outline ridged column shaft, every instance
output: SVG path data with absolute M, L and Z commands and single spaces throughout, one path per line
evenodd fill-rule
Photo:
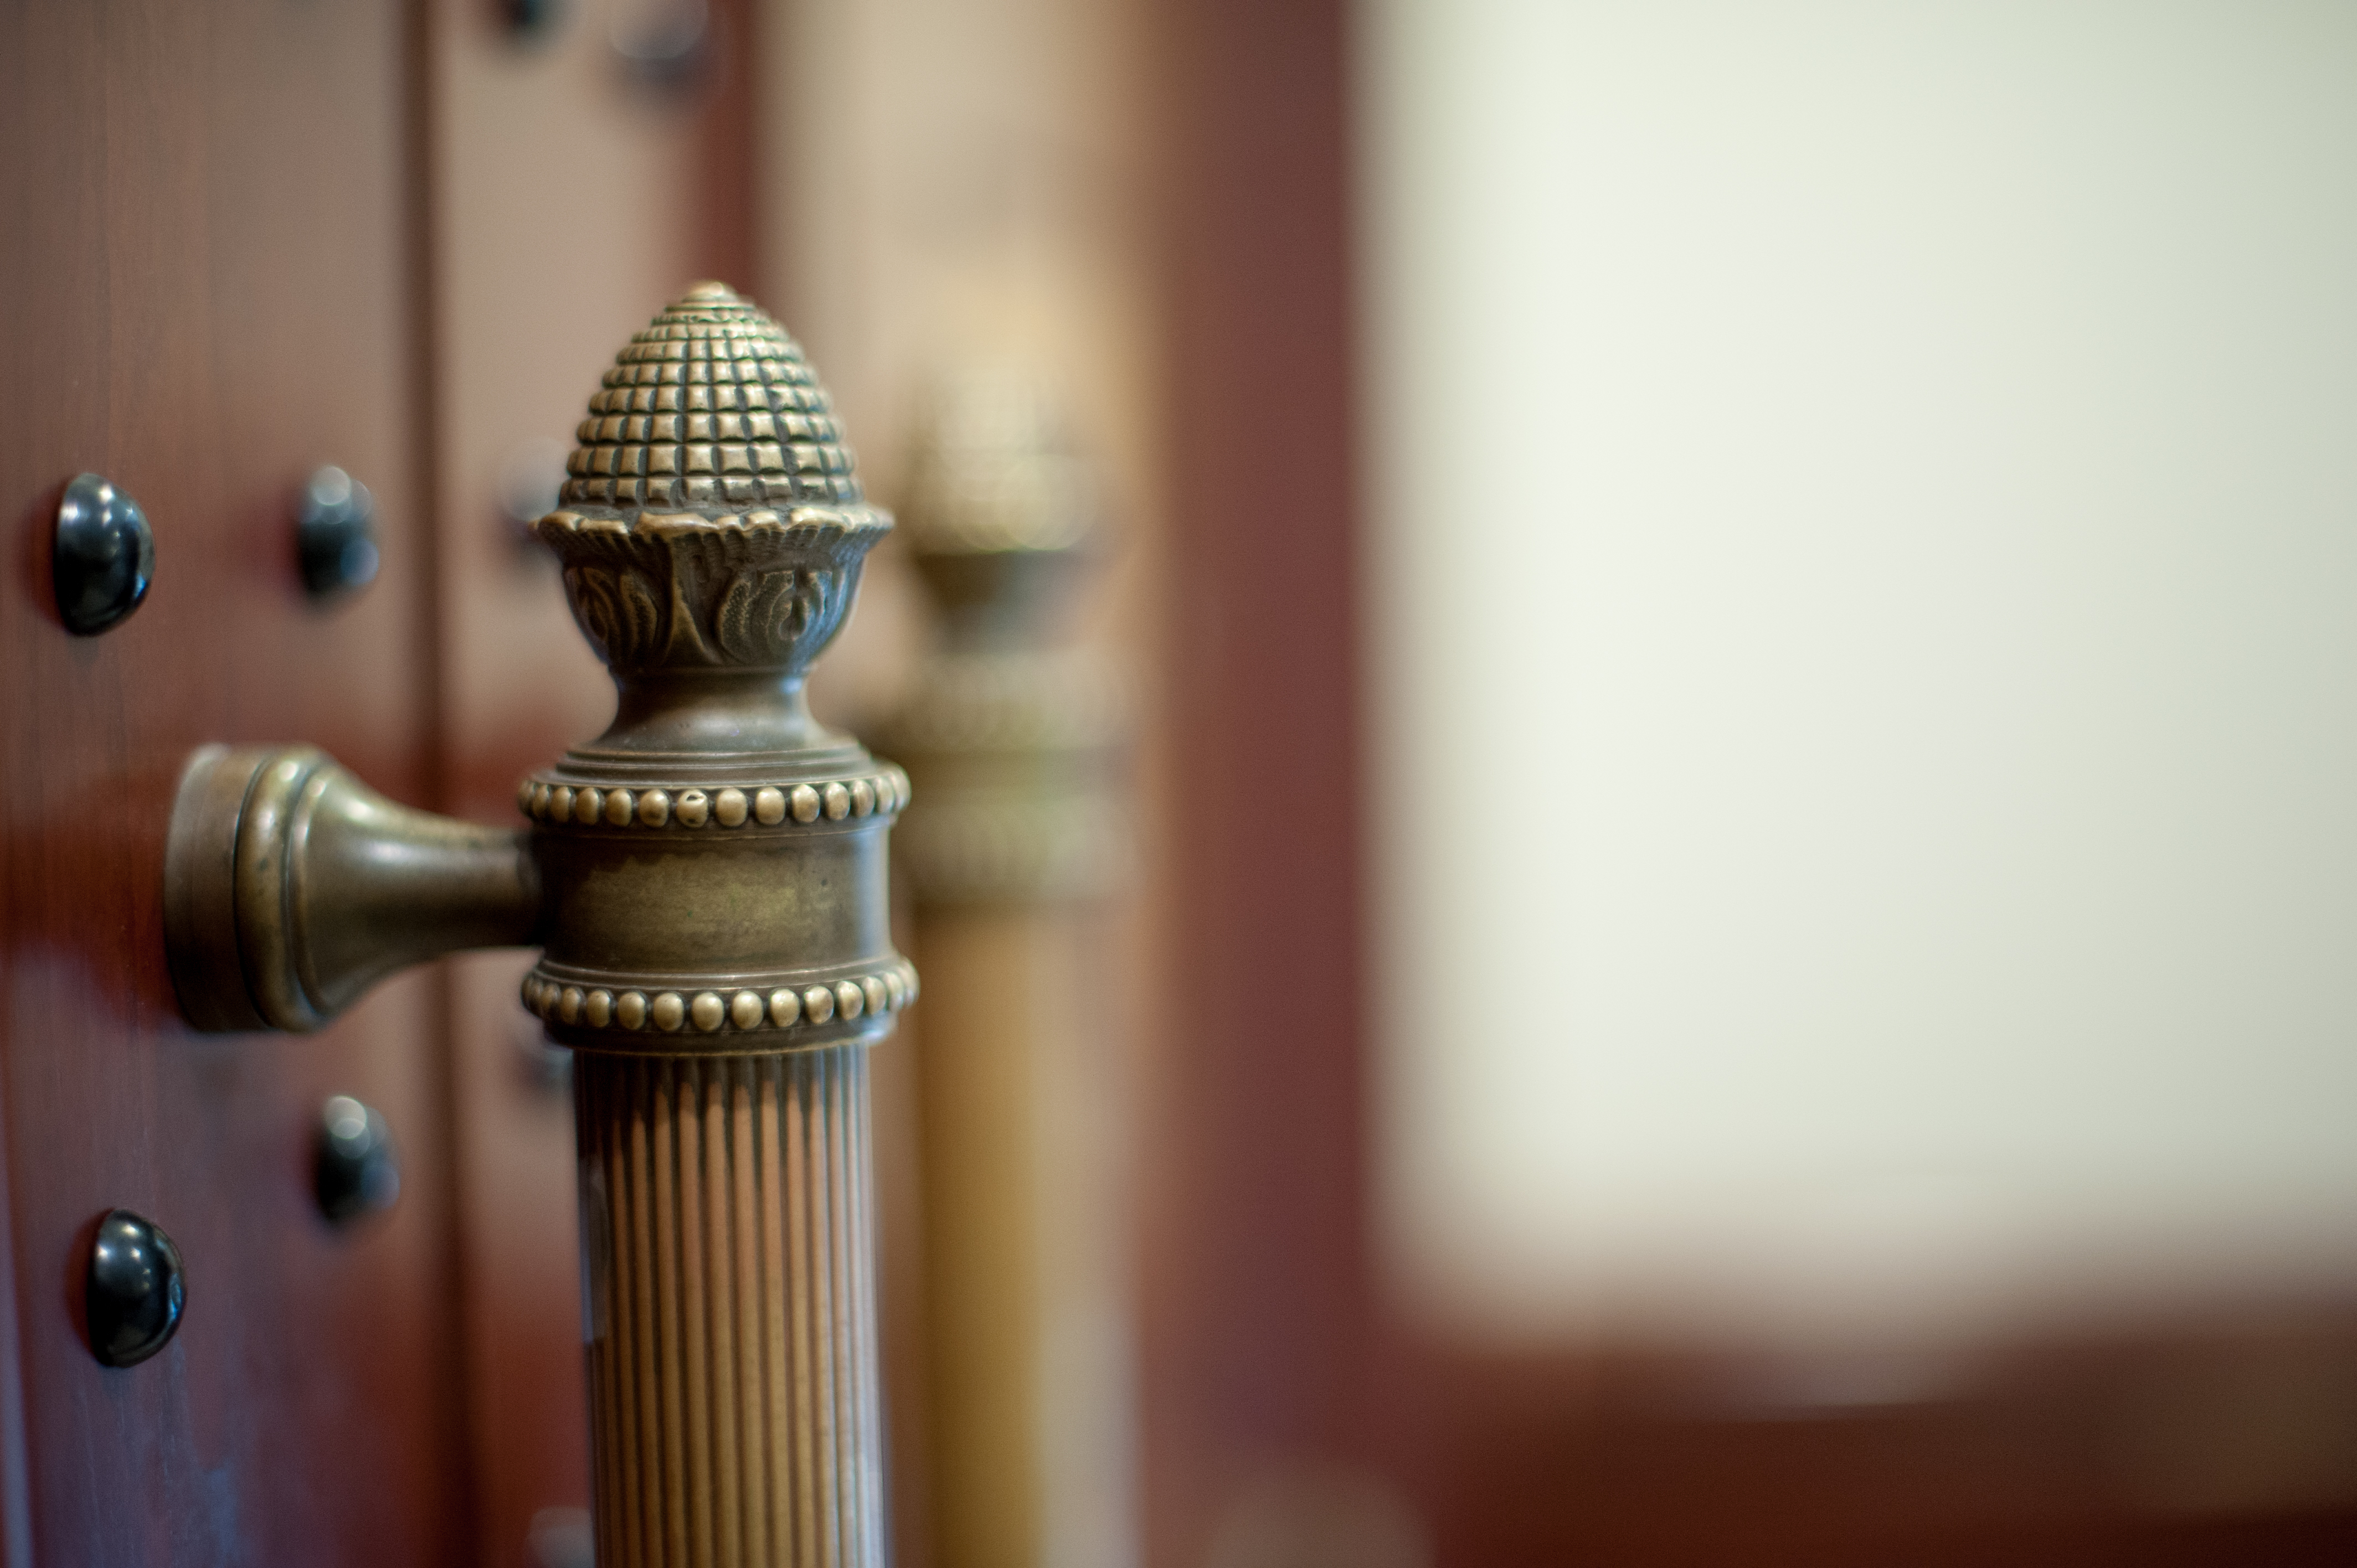
M 878 1567 L 886 1563 L 866 1045 L 853 1044 L 785 1053 L 650 1056 L 579 1052 L 576 1063 L 598 1560 L 601 1568 Z

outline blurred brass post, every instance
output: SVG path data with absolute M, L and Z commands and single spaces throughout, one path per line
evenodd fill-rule
M 901 510 L 907 535 L 942 613 L 942 638 L 888 734 L 920 793 L 897 839 L 916 904 L 915 942 L 928 976 L 929 1009 L 920 1039 L 934 1537 L 943 1568 L 1022 1568 L 1135 1561 L 1125 1295 L 1118 1220 L 1120 1096 L 1105 1022 L 1100 917 L 1123 872 L 1128 840 L 1115 775 L 1126 724 L 1122 684 L 1097 651 L 1055 639 L 1053 612 L 1090 555 L 1097 511 L 1091 473 L 1061 439 L 1055 413 L 1039 389 L 1017 376 L 981 373 L 942 382 L 921 415 Z

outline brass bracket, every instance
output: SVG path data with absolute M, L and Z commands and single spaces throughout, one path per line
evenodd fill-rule
M 201 1030 L 314 1030 L 379 979 L 412 963 L 461 949 L 518 945 L 533 940 L 540 917 L 539 878 L 522 833 L 457 822 L 399 806 L 367 788 L 316 747 L 208 747 L 194 753 L 183 773 L 167 841 L 164 915 L 172 976 L 185 1015 Z

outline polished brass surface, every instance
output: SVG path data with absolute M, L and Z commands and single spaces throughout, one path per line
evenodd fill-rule
M 193 755 L 183 775 L 167 843 L 164 919 L 173 978 L 185 1015 L 201 1029 L 316 1029 L 382 977 L 412 963 L 468 948 L 517 945 L 533 940 L 540 916 L 539 880 L 522 833 L 460 822 L 400 806 L 373 792 L 315 747 L 206 747 Z
M 580 1055 L 576 1075 L 584 1237 L 589 1261 L 587 1314 L 598 1558 L 606 1565 L 800 1564 L 878 1568 L 887 1562 L 866 1050 L 854 1044 L 819 1050 L 707 1056 Z
M 619 698 L 611 726 L 520 785 L 521 832 L 449 822 L 384 802 L 310 747 L 205 748 L 185 773 L 167 850 L 167 938 L 184 1011 L 199 1028 L 315 1027 L 390 970 L 465 946 L 542 945 L 522 993 L 554 1040 L 575 1048 L 600 1562 L 611 1563 L 882 1563 L 865 1053 L 917 993 L 915 971 L 889 942 L 886 835 L 911 795 L 907 775 L 813 720 L 803 692 L 807 669 L 849 615 L 866 553 L 893 524 L 865 499 L 827 397 L 791 338 L 723 285 L 703 284 L 631 338 L 591 400 L 559 503 L 533 530 L 558 558 L 574 618 L 611 671 Z
M 885 836 L 909 795 L 907 777 L 812 718 L 803 689 L 807 668 L 847 617 L 866 551 L 891 527 L 890 516 L 865 503 L 829 403 L 795 346 L 771 322 L 720 285 L 701 285 L 631 340 L 590 401 L 558 510 L 535 526 L 560 561 L 575 618 L 614 673 L 619 706 L 609 729 L 522 786 L 549 911 L 544 956 L 525 982 L 525 998 L 558 1041 L 582 1048 L 649 1052 L 808 1049 L 878 1036 L 911 993 L 914 974 L 889 946 Z
M 391 970 L 463 947 L 543 943 L 522 995 L 562 1044 L 644 1052 L 814 1048 L 878 1036 L 914 993 L 914 974 L 888 937 L 885 835 L 910 796 L 908 776 L 813 720 L 803 692 L 807 669 L 848 616 L 866 553 L 893 524 L 864 499 L 827 397 L 790 338 L 722 285 L 702 285 L 631 338 L 591 399 L 556 510 L 534 526 L 559 561 L 575 619 L 612 671 L 619 701 L 608 730 L 521 786 L 522 835 L 448 822 L 382 801 L 309 747 L 207 749 L 191 759 L 176 811 L 167 865 L 167 940 L 185 1013 L 201 1028 L 315 1028 Z

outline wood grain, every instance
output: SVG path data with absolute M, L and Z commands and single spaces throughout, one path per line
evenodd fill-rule
M 1158 5 L 1169 200 L 1166 209 L 1168 450 L 1192 456 L 1169 469 L 1166 636 L 1159 660 L 1169 679 L 1166 841 L 1153 855 L 1172 878 L 1168 1015 L 1187 1022 L 1161 1037 L 1145 1074 L 1143 1393 L 1148 1460 L 1144 1495 L 1147 1561 L 1161 1564 L 1202 1563 L 1232 1500 L 1267 1466 L 1358 1464 L 1375 1443 L 1367 1200 L 1367 1074 L 1361 1031 L 1357 609 L 1345 6 L 1330 0 L 1278 6 L 1207 0 Z M 1195 807 L 1250 801 L 1206 819 Z
M 424 649 L 431 617 L 416 429 L 415 336 L 404 229 L 407 62 L 396 5 L 26 4 L 0 12 L 0 189 L 16 223 L 0 266 L 0 515 L 13 531 L 0 596 L 1 1078 L 16 1407 L 0 1450 L 0 1507 L 10 1561 L 59 1564 L 412 1563 L 463 1556 L 468 1488 L 448 1257 L 450 1182 L 440 1114 L 447 1067 L 431 975 L 394 983 L 317 1037 L 195 1038 L 178 1021 L 161 956 L 161 837 L 179 759 L 198 743 L 313 739 L 379 788 L 417 800 L 436 719 Z M 48 603 L 46 540 L 59 486 L 83 468 L 108 475 L 145 505 L 157 537 L 157 575 L 146 606 L 104 638 L 67 637 Z M 179 1337 L 156 1359 L 126 1371 L 99 1368 L 81 1339 L 80 1268 L 94 1216 L 120 1203 L 161 1222 L 187 1258 L 188 1306 Z M 311 467 L 338 462 L 376 492 L 385 566 L 366 594 L 333 611 L 306 604 L 293 569 L 292 499 Z M 386 1112 L 404 1157 L 404 1199 L 390 1216 L 340 1233 L 317 1216 L 307 1170 L 322 1100 L 353 1093 Z

